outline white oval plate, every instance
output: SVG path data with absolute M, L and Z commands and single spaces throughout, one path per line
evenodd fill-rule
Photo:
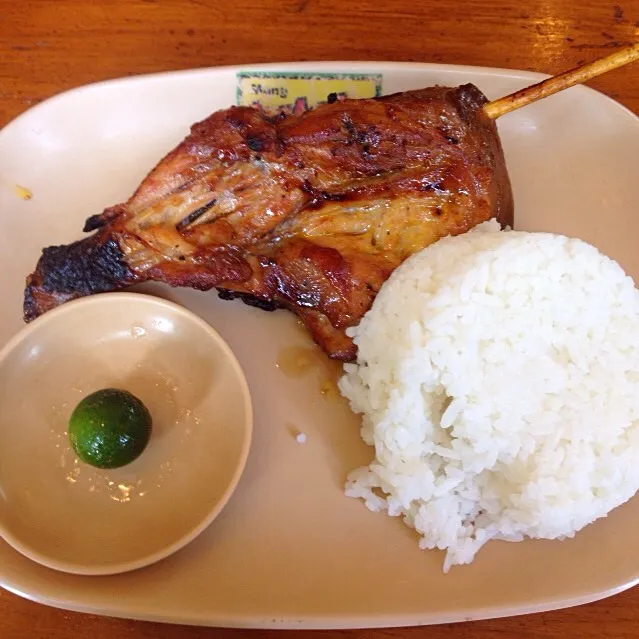
M 0 541 L 0 582 L 5 588 L 35 600 L 64 608 L 159 621 L 228 626 L 325 628 L 424 624 L 520 614 L 589 602 L 632 586 L 639 576 L 639 510 L 636 498 L 567 542 L 489 543 L 471 566 L 455 568 L 444 576 L 441 553 L 418 551 L 415 534 L 396 519 L 369 512 L 360 502 L 342 496 L 345 473 L 370 459 L 371 453 L 359 438 L 358 421 L 339 398 L 321 393 L 325 367 L 298 378 L 287 376 L 277 363 L 290 345 L 309 346 L 310 341 L 289 313 L 265 313 L 236 302 L 223 302 L 214 294 L 156 286 L 144 288 L 183 304 L 210 322 L 235 351 L 251 386 L 256 417 L 253 447 L 242 482 L 216 524 L 178 554 L 149 568 L 115 577 L 82 577 L 55 573 L 26 559 Z M 43 246 L 77 239 L 86 216 L 127 198 L 150 168 L 187 133 L 190 124 L 236 102 L 236 68 L 218 68 L 140 77 L 94 85 L 63 94 L 30 110 L 0 132 L 0 269 L 0 345 L 20 329 L 24 277 L 32 270 Z M 499 123 L 515 194 L 517 229 L 559 231 L 589 241 L 619 261 L 635 278 L 639 273 L 639 255 L 634 246 L 639 233 L 637 162 L 639 155 L 639 119 L 607 97 L 581 86 L 504 117 Z M 474 82 L 492 99 L 541 79 L 539 74 L 481 68 L 409 64 L 340 62 L 261 66 L 250 69 L 383 73 L 383 93 L 431 85 Z M 31 189 L 33 198 L 25 202 L 16 195 L 15 183 Z M 298 430 L 307 434 L 305 445 L 295 441 Z

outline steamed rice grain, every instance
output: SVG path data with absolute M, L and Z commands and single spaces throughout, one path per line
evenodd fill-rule
M 401 517 L 420 534 L 420 547 L 447 550 L 444 568 L 469 562 L 489 539 L 520 540 L 526 537 L 557 539 L 568 537 L 632 497 L 639 487 L 639 292 L 620 266 L 584 242 L 546 233 L 501 232 L 495 222 L 489 222 L 462 236 L 445 238 L 415 255 L 394 272 L 359 325 L 349 331 L 358 347 L 358 363 L 348 365 L 339 386 L 355 411 L 363 415 L 362 437 L 375 449 L 375 461 L 349 475 L 345 494 L 364 500 L 368 508 Z

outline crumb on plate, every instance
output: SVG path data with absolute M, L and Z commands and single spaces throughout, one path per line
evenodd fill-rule
M 17 196 L 26 201 L 32 199 L 33 195 L 32 191 L 25 187 L 24 187 L 17 184 L 13 187 Z

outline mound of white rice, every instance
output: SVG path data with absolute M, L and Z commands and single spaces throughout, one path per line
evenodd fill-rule
M 357 364 L 348 365 L 339 387 L 355 411 L 363 414 L 362 436 L 375 450 L 374 462 L 349 474 L 346 495 L 363 499 L 370 509 L 401 517 L 421 535 L 420 547 L 447 549 L 444 567 L 471 562 L 479 548 L 490 539 L 521 540 L 525 537 L 554 539 L 567 537 L 629 499 L 639 489 L 639 292 L 620 266 L 580 240 L 540 233 L 503 232 L 491 221 L 462 236 L 443 239 L 407 260 L 382 288 L 371 310 L 351 333 L 359 349 Z

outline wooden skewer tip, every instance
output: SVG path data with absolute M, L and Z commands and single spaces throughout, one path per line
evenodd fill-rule
M 492 119 L 496 119 L 505 114 L 535 102 L 563 90 L 586 81 L 635 61 L 639 60 L 639 42 L 621 49 L 603 58 L 575 68 L 531 86 L 525 88 L 514 93 L 488 103 L 483 108 L 485 114 Z

